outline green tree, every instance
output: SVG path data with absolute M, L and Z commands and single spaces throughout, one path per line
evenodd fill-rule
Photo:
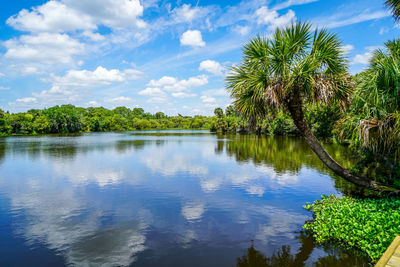
M 379 49 L 373 52 L 368 69 L 358 76 L 358 83 L 355 96 L 352 105 L 352 115 L 357 118 L 352 124 L 354 131 L 358 133 L 354 137 L 362 145 L 381 157 L 400 158 L 400 58 L 400 39 L 386 42 L 384 50 Z
M 236 114 L 235 108 L 231 105 L 230 105 L 226 108 L 225 112 L 226 116 L 230 117 L 231 116 L 235 116 Z
M 222 118 L 224 115 L 222 108 L 218 108 L 220 107 L 216 108 L 215 107 L 214 112 L 215 116 L 217 116 L 217 118 Z
M 349 96 L 351 85 L 350 78 L 347 71 L 347 64 L 341 42 L 337 36 L 324 29 L 311 31 L 311 25 L 307 23 L 297 23 L 282 29 L 276 30 L 272 38 L 255 37 L 243 48 L 244 58 L 240 65 L 231 68 L 231 73 L 227 78 L 227 86 L 230 92 L 237 110 L 248 116 L 265 116 L 268 110 L 288 110 L 295 124 L 310 147 L 325 165 L 338 175 L 355 184 L 374 190 L 380 191 L 384 190 L 379 183 L 356 176 L 336 162 L 325 150 L 313 133 L 305 118 L 303 107 L 305 102 L 320 103 L 331 103 L 336 102 L 345 103 Z
M 155 114 L 155 118 L 158 119 L 166 118 L 166 115 L 162 112 L 158 112 Z

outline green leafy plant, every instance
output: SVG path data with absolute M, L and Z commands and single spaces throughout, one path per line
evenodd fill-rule
M 400 201 L 398 198 L 366 199 L 357 199 L 349 197 L 344 197 L 340 198 L 331 194 L 330 196 L 322 196 L 322 199 L 316 201 L 312 204 L 305 205 L 304 208 L 314 213 L 314 220 L 306 223 L 303 228 L 312 233 L 318 243 L 328 242 L 337 242 L 345 247 L 358 249 L 366 253 L 370 258 L 372 262 L 376 262 L 382 255 L 386 249 L 391 243 L 395 236 L 400 234 Z

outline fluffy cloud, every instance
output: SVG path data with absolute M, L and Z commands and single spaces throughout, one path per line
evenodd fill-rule
M 256 10 L 255 14 L 257 18 L 257 23 L 259 24 L 263 24 L 268 25 L 268 30 L 273 30 L 277 28 L 283 27 L 289 24 L 297 19 L 294 11 L 290 10 L 284 15 L 279 16 L 278 12 L 275 10 L 268 9 L 268 7 L 264 6 Z
M 354 58 L 352 64 L 365 64 L 363 65 L 369 64 L 369 61 L 370 59 L 373 55 L 373 51 L 382 47 L 377 46 L 370 46 L 365 48 L 366 52 L 362 54 L 357 54 Z
M 158 80 L 151 80 L 147 85 L 150 87 L 156 87 L 154 88 L 148 88 L 138 93 L 144 95 L 149 95 L 154 93 L 158 90 L 164 92 L 170 92 L 173 97 L 180 98 L 184 98 L 193 97 L 197 95 L 192 93 L 191 92 L 190 88 L 196 87 L 200 87 L 208 83 L 208 77 L 205 75 L 198 75 L 200 76 L 191 77 L 186 80 L 179 80 L 175 77 L 165 76 Z M 155 95 L 150 96 L 156 96 Z
M 197 30 L 189 30 L 185 32 L 184 32 L 181 37 L 180 40 L 180 44 L 183 46 L 199 47 L 203 47 L 207 44 L 203 41 L 202 37 L 201 32 Z
M 222 76 L 223 74 L 223 68 L 220 63 L 212 60 L 205 60 L 200 63 L 199 70 L 202 71 L 204 70 L 217 76 Z
M 51 83 L 52 85 L 49 90 L 44 90 L 38 93 L 33 93 L 32 95 L 35 100 L 43 106 L 46 106 L 58 104 L 72 103 L 82 101 L 83 97 L 88 95 L 88 88 L 99 86 L 103 86 L 125 82 L 129 80 L 136 79 L 141 75 L 141 72 L 131 69 L 122 70 L 114 69 L 109 70 L 100 66 L 93 71 L 85 70 L 70 70 L 63 76 L 52 76 L 48 79 L 42 79 L 42 81 Z M 120 103 L 126 103 L 134 101 L 131 97 L 119 96 L 118 97 L 110 98 L 104 100 L 105 102 L 117 104 Z M 90 102 L 85 104 L 88 106 L 95 106 L 95 104 Z M 16 103 L 20 103 L 22 102 L 26 103 L 29 101 L 18 101 L 17 99 Z
M 72 56 L 84 53 L 84 45 L 73 39 L 66 34 L 52 33 L 40 33 L 33 35 L 24 35 L 18 38 L 15 38 L 4 42 L 6 49 L 5 57 L 11 59 L 23 60 L 25 62 L 40 63 L 51 64 L 68 63 L 72 62 Z
M 92 21 L 97 24 L 101 24 L 111 28 L 119 29 L 126 28 L 135 27 L 142 28 L 146 26 L 145 22 L 139 18 L 143 13 L 143 6 L 141 5 L 139 0 L 95 0 L 97 1 L 89 0 L 63 0 L 64 3 L 71 8 L 91 17 Z
M 18 30 L 33 32 L 63 32 L 72 31 L 80 29 L 88 30 L 92 30 L 97 28 L 91 17 L 76 10 L 70 8 L 62 3 L 54 1 L 50 1 L 42 5 L 33 8 L 31 12 L 25 9 L 21 10 L 18 14 L 9 18 L 6 22 L 9 25 Z
M 84 70 L 72 70 L 68 71 L 66 75 L 61 77 L 57 76 L 53 76 L 52 79 L 53 86 L 64 87 L 91 87 L 101 85 L 109 85 L 113 83 L 118 83 L 134 79 L 138 79 L 142 73 L 139 71 L 131 69 L 127 69 L 122 71 L 117 69 L 111 69 L 109 70 L 99 65 L 94 71 Z
M 142 28 L 146 26 L 145 22 L 139 18 L 143 13 L 143 8 L 138 0 L 99 0 L 95 1 L 89 0 L 64 0 L 60 2 L 52 0 L 42 5 L 34 8 L 30 11 L 23 9 L 17 15 L 10 17 L 6 23 L 18 30 L 33 32 L 68 32 L 78 30 L 93 30 L 97 29 L 97 25 L 104 25 L 111 28 L 118 29 L 133 27 Z
M 0 86 L 0 91 L 3 90 L 8 90 L 11 88 L 9 87 Z
M 166 93 L 159 88 L 155 87 L 147 87 L 147 88 L 137 93 L 139 94 L 139 95 L 155 97 L 165 97 L 166 95 Z

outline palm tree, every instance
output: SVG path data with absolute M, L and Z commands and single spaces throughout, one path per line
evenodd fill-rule
M 385 3 L 386 6 L 390 9 L 395 20 L 398 21 L 400 20 L 400 0 L 386 0 Z
M 307 23 L 296 23 L 282 29 L 277 29 L 271 39 L 257 36 L 244 46 L 243 50 L 244 58 L 240 64 L 231 68 L 231 72 L 227 77 L 227 88 L 230 92 L 237 110 L 245 116 L 265 116 L 268 110 L 281 109 L 289 112 L 295 124 L 310 147 L 325 165 L 338 175 L 355 184 L 373 190 L 382 191 L 389 190 L 384 186 L 372 180 L 367 180 L 354 175 L 340 165 L 326 152 L 312 132 L 304 116 L 303 108 L 304 102 L 325 103 L 339 102 L 344 106 L 348 101 L 353 85 L 347 71 L 347 63 L 341 43 L 336 35 L 324 30 L 311 30 L 311 25 Z
M 370 64 L 368 69 L 360 74 L 360 81 L 356 91 L 356 96 L 353 102 L 354 111 L 361 115 L 362 119 L 359 124 L 360 138 L 364 145 L 380 156 L 387 156 L 396 158 L 400 158 L 400 92 L 399 88 L 400 80 L 400 38 L 395 40 L 385 42 L 385 50 L 379 49 L 373 52 L 373 56 L 370 60 Z

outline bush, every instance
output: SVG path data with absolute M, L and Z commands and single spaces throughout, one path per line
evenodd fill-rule
M 322 138 L 324 139 L 333 137 L 333 130 L 336 122 L 343 116 L 339 106 L 340 105 L 316 105 L 314 106 L 307 106 L 307 111 L 305 114 L 306 119 L 310 126 L 313 132 L 317 138 Z
M 356 248 L 366 253 L 373 262 L 377 261 L 391 243 L 395 236 L 400 234 L 400 200 L 396 198 L 370 199 L 357 199 L 349 197 L 339 198 L 333 195 L 327 197 L 323 196 L 321 200 L 317 200 L 314 204 L 307 204 L 304 208 L 314 213 L 314 220 L 305 224 L 304 229 L 311 231 L 317 242 L 335 241 L 348 248 Z

